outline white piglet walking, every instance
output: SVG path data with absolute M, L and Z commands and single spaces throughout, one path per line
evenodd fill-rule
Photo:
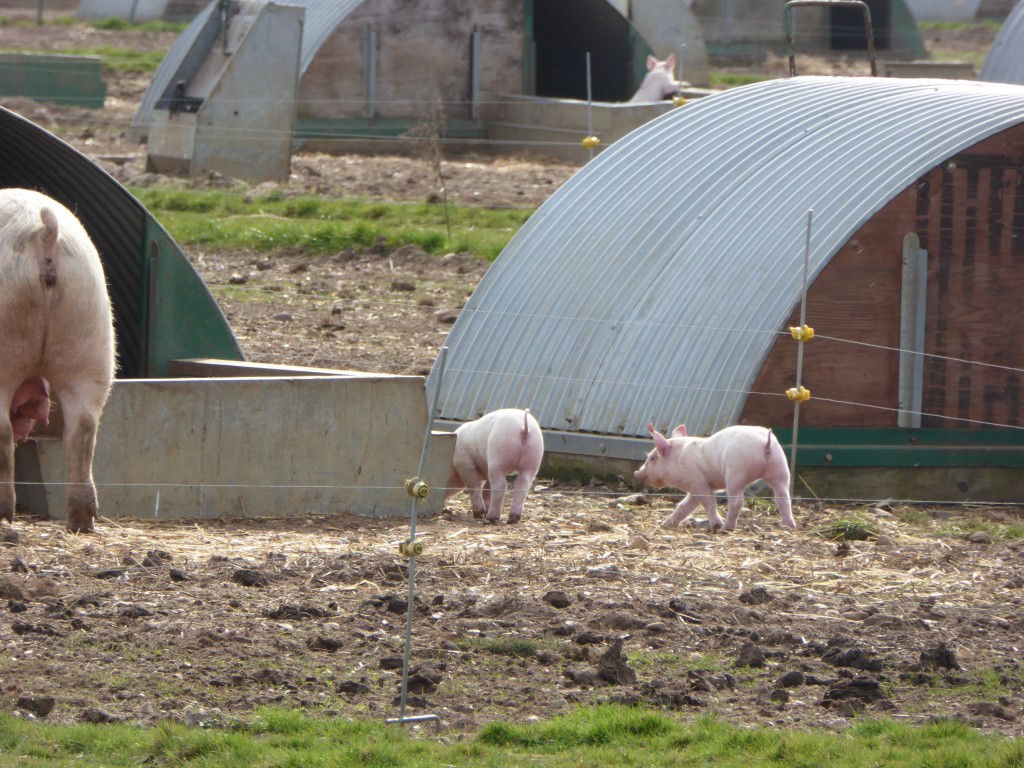
M 728 427 L 706 438 L 687 436 L 684 424 L 677 427 L 670 438 L 665 437 L 650 424 L 648 428 L 656 444 L 642 466 L 633 474 L 637 481 L 654 488 L 671 487 L 687 492 L 686 496 L 662 525 L 679 526 L 700 504 L 705 508 L 712 530 L 733 530 L 742 507 L 745 488 L 761 478 L 772 487 L 783 527 L 795 530 L 789 490 L 790 474 L 784 451 L 771 430 L 761 427 L 740 425 Z M 724 490 L 728 497 L 728 511 L 724 526 L 718 514 L 715 493 Z
M 507 486 L 507 475 L 516 475 L 507 523 L 517 523 L 521 518 L 526 497 L 540 467 L 544 452 L 543 436 L 537 420 L 526 410 L 507 408 L 491 412 L 474 421 L 464 423 L 457 429 L 451 476 L 448 483 L 447 495 L 452 496 L 464 487 L 471 493 L 473 517 L 481 518 L 485 516 L 488 522 L 496 523 L 500 520 Z

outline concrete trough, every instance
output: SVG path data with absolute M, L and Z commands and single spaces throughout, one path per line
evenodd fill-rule
M 416 477 L 428 416 L 423 377 L 336 372 L 327 373 L 214 361 L 184 365 L 184 370 L 213 369 L 223 375 L 213 378 L 116 380 L 102 418 L 94 465 L 101 517 L 154 519 L 263 517 L 302 514 L 355 514 L 371 516 L 409 516 L 412 500 L 405 490 L 406 480 Z M 63 519 L 65 496 L 64 446 L 59 437 L 43 435 L 17 448 L 18 506 L 53 519 Z M 432 436 L 424 477 L 431 490 L 417 508 L 425 515 L 441 512 L 455 436 L 438 432 Z
M 484 101 L 489 105 L 482 116 L 487 128 L 488 140 L 492 151 L 514 151 L 534 145 L 537 152 L 565 162 L 584 163 L 590 158 L 591 149 L 583 145 L 584 138 L 595 135 L 601 141 L 593 150 L 594 155 L 644 124 L 678 107 L 672 101 L 611 103 L 502 94 Z M 690 89 L 683 94 L 684 99 L 698 98 L 710 94 L 707 89 Z

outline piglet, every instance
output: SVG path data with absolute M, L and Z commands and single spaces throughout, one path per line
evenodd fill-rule
M 678 94 L 680 90 L 689 84 L 676 80 L 674 74 L 676 63 L 674 53 L 663 61 L 657 60 L 652 54 L 647 57 L 647 71 L 636 93 L 629 99 L 629 103 L 661 101 L 669 99 Z
M 536 419 L 526 410 L 507 408 L 487 413 L 479 419 L 462 424 L 456 431 L 456 440 L 451 473 L 448 483 L 447 496 L 452 496 L 464 487 L 470 492 L 474 517 L 481 518 L 485 516 L 488 522 L 497 523 L 501 517 L 508 475 L 516 474 L 508 520 L 510 524 L 518 522 L 521 518 L 526 497 L 539 469 L 544 453 L 543 435 Z
M 642 466 L 634 474 L 635 480 L 652 487 L 673 487 L 685 491 L 687 495 L 663 523 L 663 527 L 680 525 L 700 504 L 706 509 L 712 530 L 734 530 L 742 506 L 745 487 L 762 478 L 773 488 L 783 527 L 795 530 L 796 524 L 792 514 L 789 490 L 790 474 L 784 451 L 771 430 L 761 427 L 737 425 L 728 427 L 706 438 L 687 436 L 684 424 L 677 427 L 670 438 L 665 437 L 650 424 L 648 428 L 656 444 Z M 728 511 L 724 526 L 718 514 L 715 492 L 722 490 L 728 494 Z

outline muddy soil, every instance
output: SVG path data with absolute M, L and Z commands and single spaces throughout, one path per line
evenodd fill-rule
M 783 532 L 768 505 L 757 502 L 734 534 L 712 535 L 699 526 L 667 531 L 657 527 L 678 499 L 670 494 L 637 495 L 625 485 L 561 485 L 541 480 L 531 495 L 522 524 L 489 526 L 471 518 L 465 497 L 454 498 L 444 514 L 419 522 L 426 552 L 417 558 L 408 713 L 438 715 L 444 729 L 463 735 L 492 720 L 531 721 L 595 702 L 612 701 L 658 707 L 687 719 L 709 714 L 740 724 L 844 728 L 857 717 L 878 715 L 920 724 L 936 717 L 959 718 L 987 731 L 1020 735 L 1024 701 L 1020 646 L 1023 630 L 1024 545 L 1019 538 L 1021 509 L 883 503 L 841 509 L 804 501 L 795 507 L 800 531 Z M 343 516 L 172 522 L 102 519 L 95 535 L 69 535 L 57 523 L 21 516 L 0 540 L 0 707 L 57 722 L 174 719 L 202 726 L 251 716 L 264 705 L 296 707 L 321 716 L 384 719 L 398 716 L 410 565 L 397 548 L 408 536 L 407 520 Z M 196 251 L 188 255 L 218 297 L 248 357 L 256 361 L 423 374 L 487 265 L 463 254 L 432 257 L 414 249 L 370 250 L 318 258 Z M 7 99 L 5 106 L 52 130 L 128 184 L 170 183 L 186 187 L 235 186 L 230 178 L 162 179 L 144 171 L 144 150 L 123 137 L 145 83 L 143 78 L 111 80 L 107 107 L 99 113 Z M 299 153 L 284 192 L 415 202 L 437 198 L 437 178 L 424 162 L 402 157 L 331 156 Z M 444 164 L 449 199 L 460 204 L 537 207 L 577 169 L 524 156 L 511 158 L 451 157 Z M 138 46 L 132 34 L 0 26 L 0 48 L 63 50 L 102 42 Z M 841 539 L 842 522 L 856 515 L 864 521 L 864 539 Z M 145 46 L 170 46 L 173 35 L 153 35 Z

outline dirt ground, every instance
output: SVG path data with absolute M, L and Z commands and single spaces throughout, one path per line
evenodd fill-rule
M 1020 509 L 882 503 L 845 510 L 807 501 L 796 504 L 799 532 L 783 532 L 769 506 L 758 503 L 734 534 L 711 535 L 700 526 L 668 531 L 657 527 L 678 498 L 670 494 L 638 495 L 625 486 L 557 484 L 541 480 L 530 497 L 522 524 L 487 526 L 469 516 L 466 497 L 454 498 L 445 514 L 419 522 L 425 553 L 417 558 L 408 714 L 437 714 L 444 732 L 457 737 L 493 720 L 530 721 L 593 702 L 615 701 L 663 708 L 689 720 L 707 713 L 738 724 L 844 728 L 857 716 L 882 715 L 919 724 L 937 716 L 963 719 L 987 731 L 1019 736 L 1024 712 L 1024 671 L 1022 667 L 1024 560 Z M 102 519 L 95 535 L 70 535 L 54 522 L 22 516 L 0 536 L 0 644 L 0 705 L 23 716 L 59 722 L 127 720 L 150 724 L 169 717 L 204 727 L 251 715 L 262 705 L 296 706 L 321 716 L 397 718 L 410 568 L 397 546 L 409 536 L 407 520 L 343 516 L 168 523 Z M 487 265 L 461 254 L 433 258 L 414 249 L 372 250 L 323 258 L 195 251 L 189 255 L 218 298 L 250 360 L 377 371 L 424 373 Z M 4 105 L 59 135 L 127 184 L 233 185 L 232 179 L 160 180 L 144 172 L 144 148 L 124 141 L 124 130 L 147 83 L 139 78 L 112 82 L 103 114 L 8 99 Z M 432 173 L 422 162 L 405 158 L 298 154 L 284 192 L 420 202 L 437 194 Z M 536 207 L 577 169 L 524 156 L 515 158 L 450 158 L 444 165 L 450 200 L 460 204 Z M 121 41 L 123 33 L 0 27 L 0 48 L 55 49 Z M 847 542 L 829 527 L 857 514 L 866 522 L 867 538 Z M 154 34 L 145 45 L 169 46 L 174 36 Z

